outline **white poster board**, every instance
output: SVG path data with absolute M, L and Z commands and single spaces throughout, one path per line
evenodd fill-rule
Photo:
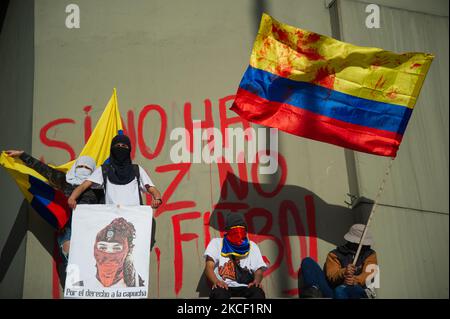
M 150 250 L 153 211 L 150 206 L 87 205 L 77 205 L 72 217 L 72 230 L 69 259 L 66 274 L 66 282 L 64 290 L 64 297 L 69 298 L 114 299 L 147 298 L 149 274 Z

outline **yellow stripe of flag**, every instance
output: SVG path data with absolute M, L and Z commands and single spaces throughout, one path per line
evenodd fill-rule
M 332 38 L 281 23 L 264 13 L 254 45 L 250 61 L 251 66 L 292 80 L 312 83 L 354 96 L 376 101 L 405 106 L 413 109 L 417 97 L 434 56 L 426 53 L 408 53 L 398 54 L 378 48 L 362 47 L 339 41 Z

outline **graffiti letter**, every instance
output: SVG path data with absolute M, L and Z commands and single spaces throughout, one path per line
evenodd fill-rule
M 143 156 L 148 159 L 152 159 L 158 156 L 161 151 L 164 144 L 165 137 L 167 126 L 167 116 L 164 110 L 161 106 L 157 105 L 146 105 L 141 112 L 139 116 L 138 123 L 138 142 L 140 150 Z M 161 126 L 159 136 L 154 152 L 152 152 L 150 148 L 145 143 L 143 131 L 144 121 L 148 113 L 153 110 L 159 113 Z
M 189 140 L 185 142 L 188 149 L 190 153 L 193 151 L 193 127 L 192 110 L 192 106 L 190 102 L 186 102 L 184 106 L 184 115 L 185 127 L 189 133 Z M 209 128 L 214 127 L 214 122 L 212 114 L 212 105 L 210 99 L 204 99 L 205 120 L 201 121 L 201 128 Z
M 194 239 L 198 238 L 198 235 L 193 233 L 181 233 L 181 229 L 180 224 L 182 220 L 192 219 L 196 219 L 201 217 L 201 212 L 193 212 L 189 213 L 185 213 L 177 215 L 172 216 L 172 220 L 174 236 L 174 256 L 175 278 L 175 293 L 177 296 L 182 287 L 183 279 L 183 264 L 182 241 L 190 241 Z
M 40 139 L 43 144 L 49 147 L 59 148 L 68 152 L 70 157 L 70 161 L 74 160 L 76 156 L 74 151 L 72 147 L 71 146 L 64 142 L 50 139 L 47 137 L 47 132 L 52 128 L 57 126 L 61 124 L 67 124 L 65 123 L 75 124 L 75 121 L 71 119 L 65 118 L 61 118 L 63 119 L 58 119 L 50 122 L 43 126 L 40 131 Z
M 226 149 L 228 146 L 228 140 L 225 131 L 231 124 L 240 123 L 243 125 L 244 129 L 250 128 L 251 127 L 248 121 L 243 119 L 239 116 L 231 117 L 232 118 L 227 117 L 227 111 L 228 109 L 227 102 L 234 101 L 236 95 L 230 95 L 223 98 L 219 99 L 219 110 L 220 124 L 222 135 L 223 141 L 223 145 Z M 248 135 L 246 135 L 246 140 L 248 140 Z
M 211 213 L 209 212 L 205 212 L 203 216 L 203 220 L 204 238 L 204 248 L 206 249 L 211 239 L 211 236 L 209 228 L 210 227 L 209 222 L 210 224 L 210 217 Z
M 92 131 L 92 120 L 90 114 L 89 116 L 89 112 L 92 110 L 92 106 L 86 106 L 82 109 L 85 113 L 84 127 L 84 131 L 85 145 L 91 135 Z
M 285 200 L 280 204 L 279 221 L 280 229 L 285 249 L 286 247 L 286 261 L 289 275 L 296 279 L 298 274 L 298 266 L 301 260 L 306 257 L 307 251 L 305 236 L 305 230 L 302 222 L 300 218 L 299 212 L 296 206 L 293 202 L 289 200 Z M 296 232 L 295 233 L 299 240 L 300 244 L 300 261 L 294 265 L 292 258 L 292 253 L 290 241 L 289 230 L 289 225 L 291 224 L 288 219 L 288 213 L 290 213 L 293 218 Z
M 318 254 L 317 237 L 315 217 L 315 210 L 314 199 L 312 195 L 306 195 L 304 199 L 305 199 L 306 212 L 308 229 L 309 247 L 309 256 L 317 262 L 318 262 Z
M 169 203 L 170 198 L 177 188 L 179 184 L 185 175 L 190 169 L 191 163 L 181 163 L 177 164 L 169 164 L 157 167 L 155 171 L 159 173 L 167 172 L 177 170 L 179 171 L 172 182 L 170 184 L 165 191 L 162 197 L 163 204 L 158 208 L 154 215 L 155 218 L 167 211 L 169 211 L 187 208 L 193 207 L 197 204 L 193 201 L 181 201 Z
M 221 162 L 217 163 L 219 172 L 219 177 L 221 188 L 221 198 L 226 200 L 228 196 L 227 187 L 228 182 L 234 191 L 240 201 L 241 200 L 248 196 L 248 184 L 247 171 L 245 162 L 243 163 L 238 163 L 239 173 L 239 178 L 235 175 L 232 168 L 230 164 L 223 159 L 222 158 Z
M 278 158 L 277 162 L 278 161 L 281 172 L 280 180 L 279 180 L 278 184 L 274 190 L 270 192 L 266 192 L 262 187 L 259 181 L 258 173 L 259 161 L 259 157 L 265 152 L 257 152 L 257 159 L 255 163 L 252 163 L 251 170 L 252 179 L 255 190 L 262 196 L 267 198 L 271 198 L 277 195 L 281 190 L 286 183 L 287 173 L 287 166 L 286 161 L 282 155 L 275 151 L 271 151 L 272 155 Z
M 135 124 L 134 117 L 134 112 L 130 109 L 127 113 L 127 119 L 128 127 L 126 127 L 122 118 L 121 119 L 123 130 L 125 135 L 126 135 L 130 138 L 131 146 L 131 158 L 133 159 L 135 158 L 136 150 L 136 132 L 134 122 Z
M 245 218 L 248 225 L 248 230 L 249 236 L 251 240 L 258 244 L 266 240 L 272 241 L 276 244 L 278 253 L 277 257 L 274 263 L 265 271 L 264 275 L 267 277 L 278 268 L 281 264 L 283 258 L 284 252 L 282 242 L 276 237 L 270 233 L 272 226 L 272 214 L 267 210 L 263 208 L 252 208 L 245 214 Z M 256 230 L 253 219 L 257 217 L 264 217 L 266 220 L 266 222 L 260 230 Z

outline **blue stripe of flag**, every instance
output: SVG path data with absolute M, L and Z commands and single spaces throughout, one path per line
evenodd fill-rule
M 28 176 L 30 187 L 28 190 L 33 196 L 31 203 L 31 205 L 36 212 L 43 218 L 52 226 L 57 229 L 58 223 L 56 216 L 49 210 L 47 206 L 54 200 L 55 196 L 55 190 L 51 187 L 42 181 L 32 176 Z
M 400 105 L 385 103 L 358 97 L 336 91 L 314 84 L 306 82 L 300 82 L 281 77 L 265 71 L 249 66 L 245 73 L 239 87 L 270 101 L 288 104 L 297 107 L 325 116 L 346 122 L 392 132 L 403 135 L 412 112 L 412 109 Z

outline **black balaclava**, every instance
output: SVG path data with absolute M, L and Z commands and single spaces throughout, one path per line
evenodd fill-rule
M 131 143 L 129 138 L 125 135 L 118 135 L 113 138 L 111 143 L 110 154 L 110 168 L 108 172 L 108 178 L 111 183 L 120 185 L 124 185 L 129 183 L 135 178 L 135 174 L 133 168 L 130 153 L 131 155 Z M 114 146 L 119 143 L 122 143 L 128 145 L 128 150 L 127 148 Z

